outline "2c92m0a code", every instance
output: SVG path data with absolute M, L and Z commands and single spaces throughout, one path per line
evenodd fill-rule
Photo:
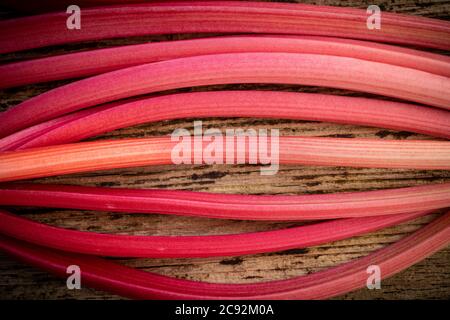
M 274 313 L 273 309 L 271 305 L 249 305 L 243 304 L 241 305 L 219 305 L 219 314 L 222 315 L 273 315 Z

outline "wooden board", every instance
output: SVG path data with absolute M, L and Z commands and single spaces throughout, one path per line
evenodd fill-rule
M 257 194 L 301 194 L 372 190 L 450 181 L 450 171 L 437 170 L 363 169 L 335 167 L 283 166 L 276 176 L 260 176 L 258 167 L 249 165 L 229 166 L 209 166 L 165 166 L 125 169 L 39 179 L 43 183 L 60 183 L 112 187 L 147 188 L 161 188 L 230 193 Z M 220 282 L 240 283 L 288 278 L 321 270 L 365 255 L 405 236 L 433 219 L 434 215 L 367 235 L 310 248 L 238 257 L 198 259 L 131 259 L 117 260 L 124 264 L 144 270 L 186 279 Z M 102 212 L 21 208 L 10 208 L 14 212 L 52 225 L 90 231 L 142 235 L 188 235 L 238 233 L 252 231 L 276 229 L 300 224 L 292 222 L 257 222 L 193 218 L 158 215 L 126 214 Z M 431 257 L 399 274 L 382 282 L 382 290 L 361 289 L 336 299 L 450 299 L 450 248 L 446 248 Z M 84 287 L 80 290 L 67 290 L 64 279 L 57 279 L 36 269 L 17 262 L 0 254 L 0 299 L 115 299 L 120 297 Z M 276 128 L 280 130 L 280 134 L 353 138 L 358 137 L 381 139 L 431 139 L 421 135 L 375 128 L 303 121 L 251 119 L 204 119 L 204 128 Z M 370 4 L 378 4 L 385 10 L 448 19 L 450 15 L 450 1 L 423 0 L 423 1 L 402 0 L 398 1 L 370 1 Z M 1 62 L 44 55 L 153 40 L 178 39 L 189 37 L 184 34 L 165 37 L 142 37 L 35 50 L 24 53 L 4 55 L 0 58 Z M 95 139 L 134 137 L 167 134 L 178 128 L 192 129 L 192 120 L 177 120 L 144 125 L 119 130 L 100 136 Z M 65 83 L 61 81 L 45 84 L 33 85 L 1 91 L 0 108 L 3 110 L 33 96 Z M 369 95 L 341 90 L 297 86 L 247 85 L 234 85 L 185 89 L 179 91 L 226 89 L 269 89 L 362 96 Z M 310 3 L 362 7 L 367 5 L 365 1 L 328 1 L 301 1 Z

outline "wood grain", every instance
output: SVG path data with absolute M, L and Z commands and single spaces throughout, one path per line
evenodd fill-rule
M 372 190 L 450 181 L 450 172 L 439 170 L 364 169 L 333 167 L 282 166 L 276 176 L 260 176 L 259 167 L 250 165 L 228 166 L 161 166 L 102 171 L 86 174 L 70 175 L 34 180 L 43 183 L 59 183 L 111 187 L 180 189 L 200 191 L 252 194 L 304 194 Z M 357 258 L 402 238 L 433 219 L 434 215 L 366 235 L 311 248 L 272 253 L 237 257 L 198 259 L 116 259 L 119 263 L 145 270 L 186 279 L 238 283 L 282 279 L 310 273 Z M 136 214 L 123 214 L 104 212 L 23 208 L 7 208 L 14 212 L 53 225 L 82 230 L 123 234 L 148 235 L 178 235 L 221 234 L 276 229 L 300 224 L 292 222 L 257 222 Z M 361 289 L 335 299 L 450 299 L 450 248 L 446 248 L 426 260 L 393 277 L 382 282 L 382 290 Z M 120 297 L 84 287 L 80 290 L 67 290 L 64 279 L 57 279 L 45 273 L 0 255 L 0 299 L 116 299 Z M 239 119 L 204 119 L 204 128 L 276 128 L 280 130 L 280 134 L 353 138 L 358 137 L 381 139 L 431 139 L 421 135 L 369 127 L 302 121 L 255 119 Z M 446 19 L 450 18 L 450 1 L 432 0 L 364 1 L 357 0 L 345 1 L 326 0 L 322 1 L 297 1 L 318 4 L 365 7 L 369 4 L 378 4 L 384 10 Z M 174 35 L 163 37 L 141 37 L 41 49 L 22 53 L 0 56 L 0 63 L 51 54 L 150 41 L 182 39 L 193 35 Z M 119 130 L 94 138 L 99 139 L 111 139 L 168 134 L 177 128 L 193 129 L 191 119 L 148 124 Z M 0 110 L 4 110 L 28 98 L 68 82 L 59 81 L 51 83 L 25 86 L 1 91 Z M 225 89 L 248 89 L 300 91 L 359 96 L 373 96 L 349 91 L 299 86 L 247 85 L 234 85 L 183 89 L 178 91 Z M 2 13 L 1 17 L 10 16 Z

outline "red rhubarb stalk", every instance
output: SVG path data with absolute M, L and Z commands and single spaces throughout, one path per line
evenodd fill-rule
M 82 28 L 78 30 L 69 30 L 66 26 L 66 21 L 69 15 L 64 11 L 2 21 L 0 23 L 0 53 L 4 53 L 47 46 L 94 40 L 155 34 L 188 33 L 257 33 L 313 35 L 369 40 L 444 49 L 450 49 L 450 24 L 446 21 L 383 12 L 382 28 L 378 30 L 370 30 L 367 26 L 368 15 L 365 10 L 350 8 L 343 8 L 294 4 L 227 1 L 193 2 L 172 2 L 89 8 L 83 8 Z
M 0 186 L 0 205 L 7 206 L 24 206 L 62 208 L 116 212 L 149 213 L 174 214 L 215 218 L 259 220 L 309 220 L 374 216 L 386 215 L 450 207 L 450 183 L 361 192 L 308 195 L 266 195 L 262 196 L 252 195 L 219 194 L 176 190 L 108 188 L 41 184 L 7 184 Z
M 0 88 L 5 88 L 48 81 L 84 77 L 147 63 L 185 57 L 211 54 L 257 52 L 276 52 L 322 54 L 349 57 L 411 68 L 448 77 L 450 76 L 450 57 L 404 48 L 369 42 L 325 37 L 277 37 L 273 36 L 261 37 L 242 36 L 240 37 L 223 37 L 149 43 L 79 52 L 0 65 L 0 74 L 4 75 L 0 80 Z
M 209 91 L 177 94 L 148 98 L 130 102 L 109 104 L 104 106 L 83 110 L 25 129 L 0 140 L 0 150 L 5 151 L 53 145 L 79 141 L 108 131 L 144 123 L 185 118 L 229 117 L 276 118 L 321 121 L 372 126 L 421 133 L 444 138 L 450 138 L 450 112 L 427 107 L 388 101 L 363 98 L 302 93 L 263 91 Z
M 210 55 L 177 59 L 141 65 L 107 73 L 72 83 L 49 91 L 25 101 L 0 114 L 0 137 L 30 126 L 71 112 L 98 104 L 142 94 L 185 87 L 205 85 L 241 83 L 268 83 L 297 84 L 333 87 L 380 94 L 444 108 L 450 108 L 450 78 L 412 69 L 357 59 L 323 55 L 284 53 L 240 53 L 230 54 Z
M 94 113 L 98 113 L 101 109 L 101 107 L 86 109 L 44 122 L 25 129 L 8 136 L 4 138 L 0 139 L 0 151 L 4 151 L 13 150 L 17 149 L 24 144 L 29 143 L 33 143 L 29 141 L 40 140 L 42 136 L 53 135 L 53 132 L 59 132 L 60 128 L 64 128 L 70 123 L 74 124 L 76 120 L 81 119 L 89 115 Z
M 2 0 L 2 5 L 8 8 L 21 12 L 46 12 L 60 10 L 65 10 L 70 5 L 74 2 L 70 0 L 41 0 L 38 2 L 31 0 L 23 0 L 19 2 L 15 0 Z M 83 8 L 88 7 L 110 5 L 126 4 L 139 3 L 150 2 L 154 0 L 77 0 L 77 5 Z
M 450 213 L 447 213 L 419 230 L 393 244 L 372 253 L 365 257 L 354 260 L 332 268 L 307 275 L 295 277 L 290 279 L 246 284 L 229 284 L 211 283 L 178 279 L 134 269 L 120 265 L 111 261 L 84 255 L 66 253 L 37 246 L 5 237 L 0 237 L 0 249 L 13 257 L 61 277 L 67 278 L 66 270 L 69 265 L 78 265 L 83 273 L 83 280 L 86 285 L 130 298 L 147 299 L 302 299 L 325 299 L 355 290 L 366 286 L 367 278 L 367 268 L 371 265 L 380 266 L 382 279 L 388 278 L 444 248 L 450 243 Z
M 387 216 L 341 219 L 297 227 L 271 231 L 238 234 L 203 236 L 137 236 L 104 234 L 71 230 L 50 226 L 10 214 L 5 211 L 0 210 L 0 233 L 35 244 L 65 251 L 102 256 L 167 258 L 231 256 L 269 252 L 308 247 L 339 240 L 374 231 L 410 220 L 431 213 L 431 211 L 425 211 Z

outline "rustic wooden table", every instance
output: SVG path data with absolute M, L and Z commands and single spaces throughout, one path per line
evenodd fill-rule
M 450 181 L 450 171 L 378 169 L 361 169 L 336 167 L 282 166 L 276 176 L 260 176 L 258 167 L 247 165 L 234 166 L 165 166 L 103 171 L 93 173 L 62 176 L 36 180 L 42 183 L 59 183 L 111 187 L 181 189 L 188 190 L 231 193 L 260 194 L 298 194 L 358 191 L 409 186 Z M 367 235 L 310 248 L 230 258 L 186 259 L 119 259 L 120 263 L 140 269 L 181 278 L 214 282 L 229 282 L 240 283 L 281 279 L 310 273 L 366 255 L 371 251 L 387 245 L 409 234 L 434 218 L 433 215 Z M 82 230 L 123 234 L 146 235 L 198 235 L 236 233 L 276 229 L 282 227 L 299 225 L 298 223 L 256 222 L 192 218 L 159 215 L 125 214 L 86 211 L 14 208 L 13 212 L 52 225 Z M 337 298 L 340 299 L 450 299 L 450 248 L 446 248 L 420 263 L 393 277 L 383 281 L 381 290 L 362 289 Z M 1 254 L 0 259 L 0 299 L 115 299 L 120 297 L 84 287 L 80 290 L 68 290 L 64 281 Z M 204 127 L 233 128 L 279 128 L 280 134 L 350 138 L 359 137 L 379 139 L 431 139 L 421 135 L 367 127 L 303 121 L 248 119 L 204 119 Z M 365 7 L 369 4 L 378 4 L 384 10 L 446 19 L 450 18 L 450 2 L 441 0 L 349 1 L 320 0 L 316 1 L 298 1 L 319 4 Z M 2 56 L 0 62 L 92 48 L 154 40 L 181 39 L 189 36 L 174 35 L 167 37 L 144 37 L 58 47 Z M 168 134 L 180 127 L 192 129 L 192 120 L 179 120 L 138 126 L 114 131 L 95 139 L 110 139 Z M 1 109 L 5 109 L 33 96 L 65 83 L 61 82 L 33 85 L 1 91 Z M 271 89 L 308 92 L 322 92 L 345 95 L 369 96 L 348 91 L 299 86 L 245 85 L 234 85 L 184 89 L 180 91 L 223 89 Z M 4 12 L 0 16 L 10 17 L 12 13 Z

